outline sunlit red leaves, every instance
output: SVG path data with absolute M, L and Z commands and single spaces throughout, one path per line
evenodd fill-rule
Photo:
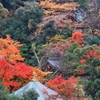
M 53 85 L 58 85 L 65 81 L 62 77 L 62 75 L 60 75 L 58 76 L 52 80 L 51 78 L 48 82 L 52 84 Z
M 7 88 L 11 90 L 11 89 L 14 90 L 15 90 L 22 86 L 28 82 L 29 82 L 29 79 L 30 81 L 33 77 L 32 72 L 33 74 L 33 68 L 30 66 L 25 65 L 25 64 L 20 62 L 16 63 L 14 64 L 16 65 L 12 65 L 8 63 L 5 59 L 0 59 L 0 78 L 1 78 L 3 83 Z
M 86 62 L 86 60 L 85 59 L 81 59 L 80 62 L 81 64 L 85 64 Z
M 3 83 L 10 91 L 19 89 L 20 87 L 24 85 L 28 82 L 34 78 L 34 73 L 33 75 L 34 71 L 36 74 L 35 76 L 37 80 L 41 81 L 41 82 L 45 80 L 45 79 L 44 77 L 52 72 L 43 72 L 37 68 L 34 68 L 30 66 L 28 66 L 25 64 L 21 62 L 17 62 L 16 64 L 16 62 L 12 65 L 9 63 L 4 59 L 0 59 L 0 78 L 1 78 Z
M 11 71 L 12 69 L 11 68 L 12 66 L 9 63 L 7 63 L 5 59 L 0 59 L 0 77 L 1 79 L 5 80 L 5 76 L 7 76 L 8 78 L 7 80 L 9 80 L 9 78 L 12 78 L 12 75 L 11 75 L 12 73 L 9 73 L 9 71 Z M 7 72 L 7 74 L 5 74 Z M 8 73 L 9 73 L 9 74 Z
M 0 55 L 7 59 L 7 61 L 11 62 L 12 64 L 12 62 L 17 60 L 18 61 L 22 61 L 25 59 L 21 56 L 19 48 L 23 45 L 21 44 L 17 41 L 11 39 L 9 35 L 6 35 L 8 36 L 4 39 L 0 38 Z
M 61 74 L 60 76 L 58 76 L 53 79 L 52 79 L 45 83 L 46 86 L 58 92 L 61 96 L 66 97 L 72 94 L 75 89 L 75 85 L 78 80 L 77 78 L 73 77 L 72 77 L 66 80 L 64 79 L 63 78 Z
M 84 34 L 79 31 L 80 32 L 76 32 L 72 33 L 72 38 L 71 38 L 73 42 L 78 43 L 81 47 L 84 42 L 84 39 L 82 38 L 86 35 Z
M 69 80 L 67 80 L 70 84 L 74 84 L 79 80 L 73 76 L 67 79 Z

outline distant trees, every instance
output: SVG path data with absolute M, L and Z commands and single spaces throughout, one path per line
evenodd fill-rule
M 66 2 L 61 4 L 61 3 L 56 4 L 58 3 L 51 1 L 53 0 L 43 0 L 37 4 L 39 5 L 39 6 L 44 9 L 44 14 L 46 15 L 50 15 L 55 14 L 53 15 L 58 14 L 65 12 L 64 13 L 70 10 L 71 11 L 72 10 L 76 10 L 76 6 L 78 6 L 78 4 L 74 2 L 70 3 L 68 3 Z

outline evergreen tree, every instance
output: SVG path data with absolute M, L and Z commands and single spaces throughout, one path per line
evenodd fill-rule
M 8 99 L 8 95 L 9 93 L 5 86 L 3 85 L 1 81 L 0 82 L 0 100 L 8 100 L 7 97 Z
M 37 92 L 32 89 L 28 91 L 23 94 L 23 96 L 24 100 L 37 100 L 38 96 L 39 96 Z
M 65 58 L 64 58 L 67 65 L 66 67 L 68 68 L 68 74 L 71 73 L 71 75 L 75 75 L 83 77 L 85 74 L 85 81 L 84 78 L 82 82 L 83 84 L 83 88 L 85 92 L 85 94 L 89 96 L 89 95 L 92 96 L 93 100 L 99 100 L 100 98 L 100 88 L 99 83 L 100 85 L 100 78 L 99 80 L 100 74 L 100 50 L 98 46 L 94 44 L 95 45 L 86 45 L 86 46 L 82 48 L 80 47 L 76 47 L 78 46 L 74 44 L 74 45 L 71 46 L 65 56 Z
M 27 63 L 29 65 L 35 65 L 36 60 L 33 58 L 35 58 L 33 53 L 31 49 L 31 44 L 30 40 L 32 36 L 33 37 L 35 33 L 36 27 L 36 26 L 41 20 L 41 19 L 43 12 L 34 1 L 29 1 L 31 2 L 24 2 L 24 6 L 22 6 L 15 10 L 17 11 L 14 12 L 14 16 L 10 18 L 6 21 L 6 23 L 3 27 L 3 32 L 2 36 L 4 37 L 7 35 L 5 34 L 10 34 L 12 38 L 19 41 L 25 45 L 21 48 L 21 49 L 22 57 L 23 55 L 26 59 L 25 58 L 25 63 Z
M 10 95 L 9 95 L 7 100 L 37 100 L 38 96 L 39 96 L 37 92 L 35 90 L 31 89 L 32 90 L 29 90 L 23 93 L 23 95 L 19 96 L 18 95 L 14 95 L 13 93 Z

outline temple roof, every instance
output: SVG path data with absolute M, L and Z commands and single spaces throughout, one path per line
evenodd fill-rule
M 62 62 L 60 58 L 56 58 L 52 57 L 53 58 L 50 58 L 46 61 L 54 67 L 59 68 L 61 68 L 63 66 Z
M 36 100 L 45 100 L 49 98 L 49 96 L 48 95 L 57 95 L 58 93 L 52 90 L 41 83 L 37 81 L 32 81 L 30 82 L 18 90 L 13 93 L 15 95 L 17 95 L 22 96 L 24 92 L 25 92 L 32 89 L 36 91 L 39 95 L 38 99 Z M 46 90 L 48 93 L 49 94 L 47 95 L 43 93 L 43 90 Z M 62 100 L 64 99 L 58 98 L 55 100 Z M 52 98 L 49 100 L 54 100 Z

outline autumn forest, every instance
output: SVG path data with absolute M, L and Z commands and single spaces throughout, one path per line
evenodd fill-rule
M 45 99 L 39 99 L 39 94 L 34 88 L 31 90 L 26 92 L 21 95 L 14 95 L 15 92 L 25 86 L 30 82 L 38 81 L 43 85 L 56 92 L 58 95 L 50 95 L 47 89 L 42 89 L 42 95 L 47 95 L 48 98 L 44 100 L 100 100 L 100 41 L 100 0 L 0 0 L 0 100 L 43 100 Z

